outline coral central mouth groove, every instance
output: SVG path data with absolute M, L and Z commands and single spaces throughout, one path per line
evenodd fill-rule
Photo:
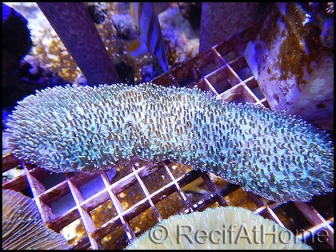
M 211 172 L 234 184 L 240 185 L 246 190 L 275 201 L 309 201 L 312 196 L 331 191 L 333 186 L 333 145 L 326 132 L 309 125 L 300 119 L 251 104 L 237 105 L 224 102 L 198 89 L 163 87 L 150 83 L 144 83 L 137 86 L 128 86 L 124 84 L 102 85 L 93 88 L 86 86 L 72 86 L 49 88 L 27 97 L 19 103 L 8 123 L 8 132 L 12 135 L 7 139 L 14 155 L 18 158 L 55 172 L 88 171 L 105 170 L 114 167 L 122 161 L 137 158 L 147 161 L 161 162 L 167 159 L 189 165 L 196 169 Z

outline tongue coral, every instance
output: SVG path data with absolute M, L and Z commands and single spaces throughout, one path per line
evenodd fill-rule
M 246 190 L 275 201 L 309 201 L 312 196 L 331 191 L 333 186 L 334 152 L 333 145 L 326 133 L 294 117 L 279 113 L 250 104 L 238 105 L 223 102 L 197 89 L 162 87 L 149 83 L 145 83 L 138 86 L 128 86 L 124 84 L 102 85 L 94 88 L 75 86 L 49 88 L 28 97 L 19 103 L 8 123 L 8 130 L 11 135 L 8 139 L 8 143 L 17 158 L 55 172 L 87 171 L 92 172 L 101 169 L 110 169 L 126 160 L 133 158 L 157 162 L 168 159 L 190 165 L 195 169 L 211 172 L 232 183 L 240 185 Z

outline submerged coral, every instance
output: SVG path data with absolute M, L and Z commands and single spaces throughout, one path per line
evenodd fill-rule
M 282 227 L 273 221 L 264 218 L 246 209 L 238 207 L 220 207 L 216 208 L 209 208 L 202 212 L 195 212 L 188 214 L 176 215 L 164 220 L 145 233 L 126 247 L 126 249 L 239 249 L 261 249 L 265 250 L 270 249 L 300 249 L 311 250 L 312 248 L 301 241 L 289 230 Z
M 279 113 L 250 104 L 238 105 L 223 102 L 198 89 L 178 88 L 172 87 L 166 88 L 150 83 L 132 87 L 124 84 L 104 85 L 93 88 L 87 86 L 61 87 L 49 88 L 28 97 L 20 102 L 7 124 L 9 134 L 8 143 L 16 157 L 25 161 L 56 172 L 85 171 L 93 172 L 99 169 L 109 169 L 133 157 L 157 162 L 168 159 L 190 165 L 194 168 L 209 171 L 232 183 L 240 185 L 247 191 L 251 191 L 268 199 L 278 201 L 309 201 L 312 196 L 332 190 L 334 162 L 333 155 L 333 145 L 325 131 L 320 130 L 294 117 Z
M 2 190 L 2 247 L 5 250 L 33 250 L 46 249 L 50 250 L 57 249 L 67 249 L 67 245 L 63 236 L 54 232 L 46 227 L 33 200 L 21 193 L 10 190 Z

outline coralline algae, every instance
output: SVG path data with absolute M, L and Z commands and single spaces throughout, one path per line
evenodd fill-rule
M 326 130 L 334 130 L 334 42 L 329 42 L 334 40 L 334 17 L 326 14 L 322 7 L 325 3 L 318 7 L 314 8 L 314 4 L 306 4 L 308 9 L 312 8 L 313 13 L 302 8 L 302 4 L 291 2 L 277 2 L 273 6 L 269 14 L 261 25 L 257 36 L 249 42 L 244 53 L 246 60 L 266 99 L 271 109 L 278 111 L 284 110 L 289 114 L 296 114 L 306 121 Z
M 160 162 L 167 159 L 189 165 L 196 169 L 211 172 L 232 183 L 240 185 L 246 190 L 275 201 L 309 201 L 312 196 L 333 190 L 334 167 L 333 146 L 327 133 L 312 126 L 297 118 L 256 106 L 252 104 L 238 105 L 227 103 L 197 89 L 163 87 L 150 83 L 144 83 L 138 86 L 128 86 L 124 84 L 102 85 L 93 88 L 86 86 L 72 86 L 49 88 L 27 97 L 19 103 L 8 122 L 8 131 L 11 135 L 8 139 L 8 143 L 17 158 L 55 172 L 87 171 L 91 172 L 110 169 L 126 160 L 137 158 L 148 161 Z

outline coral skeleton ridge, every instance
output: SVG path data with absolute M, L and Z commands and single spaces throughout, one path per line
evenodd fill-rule
M 241 207 L 228 207 L 207 208 L 202 212 L 194 212 L 187 214 L 174 215 L 162 221 L 149 230 L 144 233 L 127 246 L 125 250 L 142 249 L 156 249 L 160 250 L 164 249 L 240 249 L 244 250 L 249 249 L 260 249 L 264 250 L 271 249 L 294 249 L 311 250 L 312 248 L 304 243 L 293 233 L 289 230 L 272 221 Z M 286 241 L 279 239 L 274 239 L 274 237 L 282 237 L 286 233 Z M 197 236 L 200 232 L 203 236 Z M 160 233 L 161 235 L 157 235 L 154 233 Z
M 53 250 L 63 250 L 67 249 L 67 245 L 63 236 L 46 227 L 44 222 L 41 217 L 35 202 L 30 198 L 22 194 L 22 193 L 6 189 L 2 189 L 2 196 L 2 249 L 7 250 L 42 250 L 46 249 Z
M 96 87 L 70 85 L 63 87 L 48 88 L 26 98 L 19 103 L 8 122 L 8 143 L 17 158 L 55 172 L 85 171 L 89 172 L 110 169 L 126 160 L 137 158 L 147 161 L 159 162 L 167 159 L 189 165 L 196 169 L 212 172 L 231 183 L 240 185 L 245 190 L 275 201 L 308 201 L 315 195 L 333 190 L 334 148 L 327 133 L 308 124 L 300 119 L 251 104 L 233 104 L 224 102 L 198 89 L 163 87 L 150 83 L 144 83 L 137 86 L 129 86 L 125 84 L 103 85 Z

